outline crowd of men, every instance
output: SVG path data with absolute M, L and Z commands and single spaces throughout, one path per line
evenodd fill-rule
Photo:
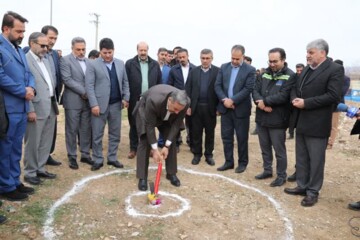
M 136 158 L 136 172 L 139 190 L 146 191 L 150 155 L 156 162 L 166 161 L 166 178 L 177 188 L 182 184 L 177 176 L 177 158 L 182 140 L 181 131 L 186 129 L 186 141 L 193 155 L 192 165 L 199 164 L 203 156 L 208 165 L 215 166 L 213 153 L 217 115 L 221 117 L 221 135 L 225 162 L 216 170 L 223 171 L 234 169 L 235 173 L 241 173 L 245 171 L 249 162 L 248 145 L 250 118 L 252 103 L 256 105 L 256 127 L 263 160 L 263 172 L 254 177 L 259 180 L 273 177 L 273 149 L 276 157 L 276 178 L 269 186 L 276 187 L 284 185 L 287 179 L 297 183 L 296 188 L 284 188 L 285 193 L 304 196 L 301 206 L 313 206 L 317 201 L 323 183 L 326 148 L 332 148 L 333 140 L 329 143 L 332 125 L 334 112 L 338 103 L 342 101 L 348 80 L 345 76 L 342 62 L 334 61 L 328 57 L 329 47 L 325 40 L 319 39 L 310 42 L 307 46 L 307 66 L 298 63 L 295 74 L 286 63 L 286 51 L 281 48 L 270 49 L 268 53 L 268 68 L 258 71 L 251 65 L 251 58 L 246 56 L 244 45 L 234 45 L 231 50 L 230 61 L 218 67 L 212 64 L 213 54 L 212 49 L 203 49 L 200 53 L 201 66 L 190 64 L 188 50 L 176 46 L 173 51 L 159 48 L 156 60 L 148 56 L 149 45 L 145 42 L 139 42 L 136 47 L 137 55 L 125 62 L 114 57 L 114 42 L 109 38 L 100 39 L 99 51 L 92 50 L 86 58 L 86 40 L 80 37 L 73 38 L 71 42 L 72 53 L 62 57 L 54 48 L 59 32 L 54 26 L 45 26 L 38 32 L 30 33 L 27 48 L 19 47 L 24 37 L 26 19 L 17 13 L 8 11 L 3 17 L 0 47 L 0 196 L 11 201 L 25 201 L 35 188 L 25 186 L 20 179 L 21 171 L 22 143 L 24 139 L 24 181 L 31 185 L 39 185 L 46 179 L 56 179 L 56 174 L 46 171 L 46 164 L 57 166 L 62 163 L 52 158 L 51 153 L 55 150 L 58 108 L 61 103 L 65 111 L 65 139 L 69 168 L 75 170 L 79 168 L 77 155 L 80 151 L 80 162 L 90 165 L 91 171 L 97 171 L 104 166 L 103 140 L 106 123 L 108 128 L 107 164 L 119 168 L 125 167 L 118 159 L 118 148 L 120 144 L 122 109 L 127 108 L 130 128 L 129 134 L 130 144 L 128 159 Z M 286 131 L 289 127 L 289 138 L 294 138 L 294 129 L 296 129 L 296 173 L 287 178 Z M 237 143 L 237 167 L 234 157 L 234 135 Z M 360 210 L 360 203 L 353 203 L 348 208 Z M 7 218 L 0 215 L 0 224 Z

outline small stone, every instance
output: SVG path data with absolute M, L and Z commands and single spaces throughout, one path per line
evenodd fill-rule
M 132 222 L 128 222 L 128 225 L 126 226 L 130 227 L 134 224 Z
M 139 235 L 141 233 L 137 232 L 134 232 L 130 235 L 133 237 L 135 237 Z
M 214 217 L 218 217 L 218 213 L 213 213 L 212 216 Z
M 181 240 L 183 240 L 187 238 L 188 236 L 185 234 L 180 234 L 179 236 Z

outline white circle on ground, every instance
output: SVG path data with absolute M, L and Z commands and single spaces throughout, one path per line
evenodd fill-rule
M 160 215 L 158 214 L 148 214 L 139 212 L 133 207 L 131 203 L 131 199 L 135 196 L 140 196 L 149 194 L 146 192 L 136 192 L 128 196 L 125 201 L 126 205 L 126 213 L 131 216 L 136 217 L 145 217 L 160 218 L 175 217 L 180 216 L 184 212 L 190 209 L 190 201 L 184 198 L 183 198 L 176 194 L 172 194 L 167 192 L 159 191 L 159 195 L 163 196 L 167 196 L 169 198 L 175 199 L 181 202 L 181 207 L 175 211 Z M 161 204 L 159 205 L 154 206 L 149 204 L 149 208 L 157 208 L 161 206 Z
M 85 185 L 89 182 L 100 178 L 114 174 L 120 173 L 127 173 L 132 172 L 136 169 L 120 169 L 100 174 L 86 177 L 77 182 L 75 182 L 73 188 L 66 193 L 58 200 L 52 205 L 47 213 L 47 218 L 45 219 L 45 223 L 43 229 L 44 239 L 54 239 L 57 237 L 54 231 L 53 223 L 55 211 L 62 205 L 71 199 L 71 197 L 80 192 Z M 237 180 L 218 174 L 201 172 L 181 167 L 178 167 L 178 170 L 186 172 L 192 174 L 207 177 L 213 177 L 222 179 L 228 182 L 255 192 L 266 198 L 274 207 L 283 221 L 285 226 L 285 236 L 282 238 L 289 240 L 294 240 L 293 229 L 292 224 L 290 220 L 286 215 L 285 211 L 282 209 L 281 204 L 277 201 L 269 194 L 257 188 L 241 182 Z M 153 167 L 149 167 L 149 169 L 158 169 L 154 165 Z M 178 195 L 172 194 L 175 196 L 180 198 Z M 146 194 L 146 192 L 142 192 L 141 194 Z M 160 192 L 158 193 L 164 194 L 164 192 Z M 182 214 L 176 215 L 178 216 Z M 158 215 L 155 216 L 158 217 Z

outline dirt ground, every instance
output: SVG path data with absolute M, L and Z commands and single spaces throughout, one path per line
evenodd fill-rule
M 357 137 L 348 135 L 354 122 L 342 115 L 339 134 L 333 149 L 327 151 L 325 180 L 318 203 L 314 207 L 305 208 L 300 205 L 301 197 L 288 195 L 283 192 L 285 187 L 294 187 L 295 183 L 287 183 L 281 187 L 272 188 L 268 185 L 273 179 L 257 180 L 253 177 L 262 171 L 262 161 L 257 136 L 249 135 L 249 166 L 243 174 L 237 174 L 232 170 L 221 172 L 215 170 L 224 162 L 219 123 L 216 130 L 215 166 L 208 166 L 203 159 L 198 166 L 191 165 L 192 156 L 187 145 L 182 145 L 178 158 L 179 171 L 178 176 L 181 181 L 181 188 L 173 187 L 166 178 L 163 170 L 160 186 L 160 197 L 163 203 L 157 207 L 148 206 L 146 195 L 142 195 L 137 189 L 137 182 L 134 169 L 137 161 L 127 159 L 128 148 L 128 120 L 123 120 L 121 144 L 119 148 L 119 160 L 126 166 L 122 171 L 106 165 L 99 171 L 92 172 L 87 164 L 79 163 L 79 171 L 68 168 L 64 136 L 64 122 L 63 115 L 59 115 L 57 146 L 54 158 L 64 163 L 58 167 L 48 167 L 48 171 L 58 175 L 56 180 L 46 180 L 26 202 L 15 202 L 3 201 L 0 214 L 5 214 L 9 219 L 7 223 L 0 226 L 0 239 L 119 239 L 291 239 L 356 239 L 360 232 L 350 226 L 360 227 L 360 213 L 346 209 L 348 203 L 360 200 L 359 188 L 360 176 L 360 142 Z M 287 140 L 288 162 L 288 175 L 293 174 L 295 161 L 294 140 Z M 156 166 L 152 164 L 153 168 L 149 172 L 149 180 L 155 180 Z M 250 130 L 254 129 L 254 113 Z

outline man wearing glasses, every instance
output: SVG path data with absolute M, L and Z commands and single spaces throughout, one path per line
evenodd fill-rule
M 58 109 L 56 99 L 55 88 L 56 82 L 54 76 L 51 71 L 50 64 L 48 60 L 43 57 L 47 54 L 48 44 L 48 40 L 45 34 L 38 32 L 34 32 L 29 37 L 30 50 L 26 55 L 29 67 L 34 77 L 37 88 L 37 95 L 30 103 L 30 109 L 27 116 L 28 124 L 25 135 L 24 172 L 24 181 L 33 185 L 38 185 L 42 182 L 39 178 L 55 179 L 56 175 L 46 171 L 45 166 L 49 155 L 52 142 L 48 140 L 53 138 L 56 116 L 58 113 Z

